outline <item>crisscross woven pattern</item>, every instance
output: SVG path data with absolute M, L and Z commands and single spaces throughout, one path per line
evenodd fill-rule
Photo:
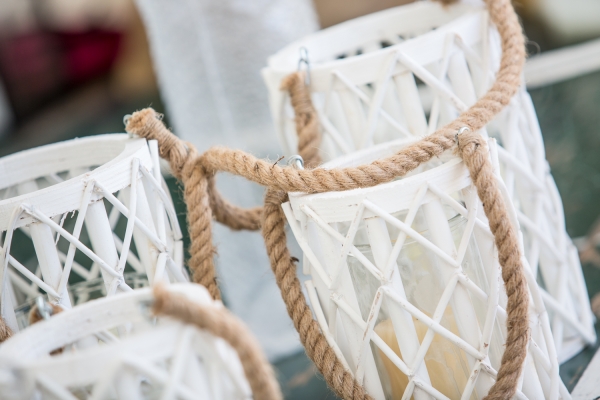
M 188 399 L 246 399 L 252 397 L 269 400 L 281 400 L 281 393 L 271 367 L 262 353 L 255 339 L 245 326 L 218 303 L 212 303 L 205 288 L 187 283 L 183 285 L 155 285 L 154 289 L 146 288 L 124 294 L 87 303 L 34 325 L 3 345 L 0 351 L 0 388 L 4 399 L 43 398 L 145 398 L 172 397 Z M 65 349 L 60 357 L 49 357 L 57 347 Z M 151 302 L 154 313 L 149 312 Z M 111 318 L 106 318 L 107 312 L 111 313 Z
M 15 167 L 14 175 L 6 175 L 6 181 L 12 183 L 2 189 L 0 207 L 2 238 L 2 316 L 14 332 L 28 325 L 28 308 L 36 297 L 45 295 L 51 303 L 68 308 L 95 298 L 128 291 L 155 281 L 188 281 L 187 272 L 183 268 L 183 249 L 181 232 L 169 193 L 160 173 L 156 143 L 154 143 L 154 158 L 145 140 L 131 139 L 124 135 L 107 135 L 88 139 L 66 142 L 8 157 L 0 161 L 4 167 Z M 18 165 L 32 163 L 32 158 L 37 160 L 36 169 L 19 169 Z

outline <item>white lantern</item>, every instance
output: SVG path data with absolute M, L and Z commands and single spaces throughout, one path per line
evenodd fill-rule
M 453 120 L 487 91 L 493 82 L 501 54 L 498 32 L 490 24 L 486 9 L 460 4 L 445 7 L 435 2 L 418 2 L 356 19 L 316 33 L 291 44 L 271 57 L 263 73 L 270 95 L 271 108 L 278 134 L 286 152 L 293 154 L 297 152 L 297 136 L 288 94 L 280 90 L 281 79 L 298 68 L 300 55 L 308 54 L 310 88 L 323 135 L 320 156 L 327 160 L 397 138 L 421 137 L 431 133 Z M 507 190 L 515 205 L 524 236 L 524 251 L 533 273 L 542 289 L 541 293 L 551 317 L 551 324 L 560 361 L 565 361 L 596 340 L 587 292 L 577 252 L 565 230 L 562 203 L 545 158 L 543 141 L 531 99 L 523 87 L 506 107 L 482 133 L 498 139 L 498 159 Z
M 215 399 L 246 399 L 252 396 L 238 356 L 234 349 L 222 339 L 204 331 L 171 318 L 151 316 L 148 304 L 153 300 L 152 289 L 144 288 L 120 295 L 88 302 L 33 325 L 4 343 L 0 348 L 0 390 L 3 399 L 64 399 L 83 398 L 104 399 L 108 398 L 131 399 L 154 398 Z M 182 294 L 195 303 L 218 308 L 223 306 L 212 301 L 206 289 L 199 285 L 186 284 L 180 285 L 174 284 L 169 286 L 170 292 Z
M 183 262 L 182 237 L 170 195 L 160 173 L 157 143 L 131 138 L 124 134 L 114 134 L 73 140 L 25 151 L 0 159 L 0 229 L 2 233 L 1 314 L 13 332 L 27 326 L 27 312 L 32 300 L 41 294 L 46 294 L 50 302 L 67 309 L 92 298 L 123 292 L 159 279 L 167 281 L 189 281 Z
M 283 208 L 292 230 L 304 253 L 304 272 L 312 277 L 307 283 L 308 296 L 324 335 L 355 377 L 374 398 L 457 399 L 481 399 L 486 395 L 494 381 L 504 349 L 506 330 L 506 298 L 493 237 L 463 160 L 446 154 L 426 164 L 404 178 L 370 188 L 319 194 L 291 193 Z M 558 374 L 558 365 L 547 313 L 531 270 L 523 258 L 531 296 L 530 321 L 531 339 L 518 392 L 519 399 L 566 399 L 570 397 Z M 406 145 L 407 141 L 397 141 L 377 146 L 325 164 L 324 168 L 357 166 L 391 155 Z M 519 226 L 509 198 L 504 196 L 514 225 Z M 491 153 L 495 158 L 497 148 L 491 140 Z M 506 196 L 507 191 L 499 177 L 498 182 Z

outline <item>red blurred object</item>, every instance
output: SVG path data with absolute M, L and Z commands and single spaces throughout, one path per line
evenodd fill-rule
M 121 32 L 98 30 L 91 30 L 86 32 L 65 32 L 39 31 L 11 37 L 0 38 L 0 74 L 4 83 L 17 120 L 18 122 L 49 102 L 73 88 L 107 73 L 113 65 L 118 55 L 123 34 Z
M 109 71 L 117 57 L 120 46 L 122 35 L 120 32 L 113 32 L 97 30 L 84 33 L 57 33 L 56 36 L 64 52 L 65 68 L 68 84 L 78 84 L 94 78 Z

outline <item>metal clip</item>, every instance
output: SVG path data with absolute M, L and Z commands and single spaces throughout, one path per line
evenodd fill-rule
M 154 298 L 143 300 L 139 301 L 139 306 L 140 312 L 144 319 L 152 325 L 155 325 L 157 321 L 157 317 L 156 316 L 153 312 Z
M 310 72 L 310 64 L 308 56 L 308 51 L 306 47 L 301 47 L 299 50 L 300 57 L 298 63 L 298 69 L 297 67 L 298 72 L 300 72 L 302 68 L 302 64 L 306 64 L 305 83 L 306 86 L 310 86 L 311 81 Z
M 40 296 L 36 298 L 35 303 L 37 308 L 37 312 L 44 320 L 48 320 L 53 314 L 53 309 L 51 305 L 46 302 L 44 298 Z
M 299 155 L 294 155 L 290 157 L 289 157 L 287 161 L 287 165 L 299 170 L 304 170 L 304 162 L 303 158 Z
M 455 136 L 455 139 L 458 146 L 459 142 L 459 135 L 463 134 L 462 133 L 470 131 L 470 128 L 466 126 L 464 126 L 459 129 Z

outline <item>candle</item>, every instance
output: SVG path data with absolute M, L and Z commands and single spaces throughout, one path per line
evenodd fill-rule
M 436 333 L 425 357 L 425 362 L 432 386 L 450 399 L 461 399 L 461 389 L 465 387 L 469 374 L 468 363 L 464 352 Z M 379 349 L 379 354 L 390 380 L 393 399 L 401 399 L 408 384 L 408 379 Z M 388 346 L 401 358 L 401 354 L 391 320 L 387 319 L 375 326 L 375 331 Z M 452 310 L 448 307 L 443 317 L 443 321 L 452 325 L 450 330 L 456 333 L 456 327 Z M 413 317 L 413 321 L 420 341 L 422 342 L 428 328 Z

